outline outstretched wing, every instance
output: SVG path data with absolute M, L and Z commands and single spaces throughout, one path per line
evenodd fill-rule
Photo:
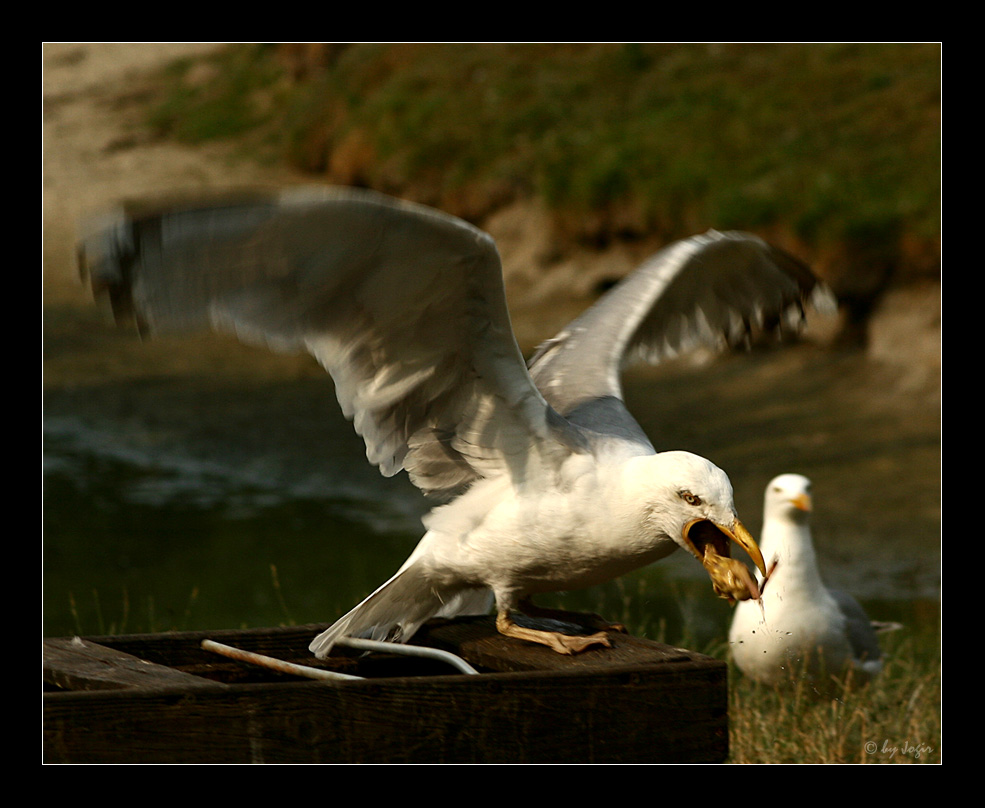
M 655 363 L 695 346 L 733 343 L 746 335 L 752 325 L 779 324 L 802 320 L 806 303 L 824 306 L 830 295 L 804 263 L 748 233 L 711 231 L 668 245 L 622 281 L 559 334 L 541 346 L 529 363 L 533 378 L 549 403 L 565 417 L 584 404 L 622 398 L 620 374 L 625 363 L 638 359 Z
M 82 243 L 82 262 L 95 291 L 108 293 L 118 317 L 133 317 L 145 333 L 213 328 L 277 350 L 308 350 L 332 375 L 341 407 L 367 445 L 367 458 L 389 477 L 404 468 L 422 491 L 438 499 L 454 496 L 478 478 L 508 472 L 520 480 L 544 454 L 568 451 L 575 432 L 549 408 L 529 377 L 509 323 L 498 253 L 490 236 L 454 217 L 369 192 L 319 188 L 192 206 L 124 211 L 99 225 Z

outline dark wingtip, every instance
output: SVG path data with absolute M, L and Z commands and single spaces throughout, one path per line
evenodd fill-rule
M 80 279 L 90 288 L 95 300 L 108 299 L 114 319 L 120 325 L 136 327 L 141 334 L 147 333 L 147 325 L 137 313 L 132 296 L 130 269 L 135 253 L 133 222 L 126 212 L 122 209 L 90 219 L 83 223 L 83 235 L 77 247 L 77 262 Z

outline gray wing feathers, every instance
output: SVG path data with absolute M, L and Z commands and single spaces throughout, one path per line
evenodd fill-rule
M 280 350 L 308 350 L 332 375 L 341 407 L 366 442 L 368 459 L 389 476 L 404 468 L 424 492 L 442 500 L 458 493 L 480 477 L 510 469 L 511 457 L 538 440 L 547 452 L 566 451 L 544 400 L 531 381 L 514 338 L 505 301 L 499 257 L 492 240 L 481 231 L 451 216 L 372 193 L 341 189 L 318 189 L 203 206 L 123 213 L 83 242 L 84 264 L 95 290 L 108 292 L 118 316 L 133 316 L 143 331 L 171 331 L 210 327 Z
M 343 636 L 352 636 L 381 641 L 407 642 L 421 625 L 441 610 L 443 602 L 417 567 L 411 565 L 403 568 L 391 579 L 312 641 L 308 649 L 319 658 L 327 657 L 335 643 Z
M 529 363 L 532 375 L 549 403 L 564 416 L 579 404 L 605 396 L 622 397 L 619 373 L 625 364 L 637 359 L 655 363 L 698 345 L 721 345 L 743 339 L 752 325 L 795 324 L 803 317 L 803 308 L 809 301 L 822 307 L 830 298 L 806 265 L 748 233 L 710 231 L 705 234 L 674 243 L 659 252 L 610 291 L 553 339 L 543 344 Z
M 860 663 L 875 665 L 880 662 L 882 654 L 878 641 L 877 635 L 872 623 L 861 606 L 853 596 L 846 592 L 838 590 L 829 590 L 846 620 L 846 630 L 855 660 Z
M 486 614 L 492 606 L 494 599 L 490 590 L 474 588 L 438 591 L 422 571 L 421 566 L 407 563 L 388 581 L 311 642 L 308 649 L 319 658 L 327 657 L 335 643 L 343 636 L 352 636 L 375 640 L 407 643 L 427 620 L 435 616 L 448 617 Z

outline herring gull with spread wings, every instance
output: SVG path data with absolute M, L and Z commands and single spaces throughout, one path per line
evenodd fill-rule
M 759 597 L 748 568 L 729 555 L 731 542 L 743 547 L 761 570 L 762 554 L 736 514 L 731 483 L 725 473 L 706 459 L 684 451 L 657 451 L 623 404 L 619 372 L 635 355 L 654 361 L 694 346 L 740 340 L 752 325 L 797 320 L 822 287 L 804 264 L 750 234 L 714 231 L 668 245 L 540 349 L 527 368 L 511 329 L 498 250 L 488 234 L 440 211 L 355 189 L 317 188 L 207 204 L 124 210 L 99 224 L 82 242 L 82 264 L 95 290 L 109 294 L 118 317 L 132 317 L 144 333 L 210 328 L 279 350 L 308 351 L 331 374 L 342 409 L 365 441 L 368 460 L 388 476 L 404 470 L 435 506 L 425 518 L 426 535 L 395 575 L 311 643 L 313 654 L 327 657 L 338 638 L 357 635 L 406 643 L 429 617 L 483 612 L 495 601 L 499 632 L 569 654 L 610 643 L 607 624 L 580 636 L 518 624 L 515 614 L 540 615 L 530 600 L 534 595 L 597 585 L 683 548 L 703 563 L 717 593 L 731 601 Z

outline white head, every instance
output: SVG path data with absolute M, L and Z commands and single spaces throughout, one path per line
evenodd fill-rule
M 789 473 L 777 476 L 769 482 L 766 488 L 764 500 L 764 517 L 765 521 L 780 520 L 790 521 L 800 524 L 807 524 L 812 509 L 811 488 L 811 481 L 802 475 Z
M 666 535 L 701 561 L 708 572 L 718 593 L 732 600 L 759 595 L 747 589 L 751 579 L 744 565 L 730 557 L 730 543 L 735 542 L 747 552 L 758 567 L 766 574 L 762 555 L 755 541 L 737 517 L 734 505 L 732 484 L 724 472 L 705 458 L 683 451 L 672 451 L 636 459 L 634 465 L 636 495 L 646 504 L 648 528 Z
M 695 519 L 705 519 L 730 528 L 736 520 L 731 481 L 723 471 L 705 458 L 685 451 L 667 451 L 645 458 L 641 467 L 645 470 L 640 481 L 645 487 L 645 497 L 652 500 L 654 510 L 659 510 L 662 521 L 666 522 L 670 536 L 683 547 L 681 536 L 684 525 Z

